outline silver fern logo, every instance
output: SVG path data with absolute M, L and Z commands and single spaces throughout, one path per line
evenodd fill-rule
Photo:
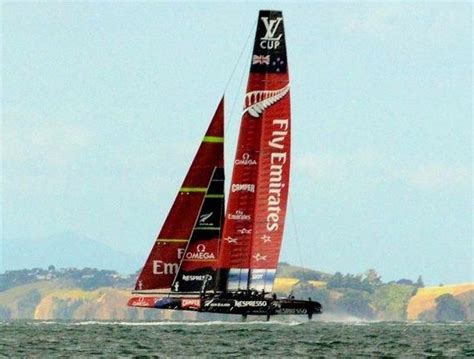
M 264 110 L 280 100 L 289 92 L 290 86 L 288 83 L 286 86 L 280 89 L 276 90 L 269 91 L 265 90 L 253 91 L 246 94 L 245 99 L 245 107 L 243 113 L 244 114 L 248 112 L 252 117 L 258 118 L 262 114 Z
M 202 214 L 199 219 L 199 223 L 202 224 L 206 222 L 213 214 L 213 212 L 209 212 L 211 213 Z

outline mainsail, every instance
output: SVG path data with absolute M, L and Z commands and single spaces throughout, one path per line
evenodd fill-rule
M 281 11 L 260 11 L 251 63 L 250 71 L 233 171 L 219 260 L 220 273 L 219 285 L 222 290 L 256 289 L 271 292 L 278 262 L 284 226 L 289 186 L 290 154 L 290 104 L 289 81 L 283 19 Z
M 180 282 L 175 281 L 179 271 L 180 279 L 191 272 L 198 275 L 205 274 L 212 274 L 215 263 L 209 259 L 217 258 L 218 244 L 224 198 L 222 182 L 224 178 L 223 161 L 223 141 L 224 100 L 222 98 L 174 202 L 145 264 L 136 282 L 135 291 L 153 290 L 170 291 L 174 283 L 174 290 L 185 290 L 186 284 L 179 288 Z M 196 286 L 188 285 L 188 289 L 194 290 Z

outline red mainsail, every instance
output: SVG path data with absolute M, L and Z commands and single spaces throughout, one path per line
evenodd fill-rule
M 222 98 L 218 107 L 176 198 L 136 283 L 135 290 L 139 291 L 152 290 L 170 291 L 173 283 L 176 278 L 187 249 L 196 251 L 202 256 L 217 258 L 217 252 L 219 235 L 199 237 L 201 242 L 196 241 L 190 248 L 190 240 L 203 215 L 202 210 L 207 208 L 211 205 L 223 206 L 224 197 L 222 188 L 221 193 L 217 193 L 215 188 L 216 176 L 223 179 L 224 174 L 223 165 L 223 145 L 224 101 Z M 221 213 L 217 213 L 205 218 L 207 224 L 214 222 L 220 222 Z M 215 263 L 203 262 L 204 267 L 216 267 Z M 199 269 L 199 265 L 192 266 L 191 270 Z M 208 201 L 209 205 L 203 205 Z M 211 196 L 214 200 L 208 199 Z M 184 269 L 188 269 L 185 265 Z
M 251 63 L 250 71 L 233 171 L 219 260 L 220 274 L 220 284 L 223 290 L 253 289 L 271 292 L 279 256 L 284 227 L 289 187 L 290 157 L 290 98 L 288 69 L 283 19 L 281 11 L 260 11 Z

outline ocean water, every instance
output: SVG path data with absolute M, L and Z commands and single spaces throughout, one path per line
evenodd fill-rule
M 310 322 L 302 320 L 294 321 L 282 321 L 259 322 L 251 321 L 245 323 L 237 322 L 150 322 L 144 323 L 122 322 L 51 322 L 21 321 L 0 323 L 0 356 L 11 357 L 71 357 L 87 357 L 92 356 L 115 357 L 154 356 L 162 358 L 189 357 L 351 357 L 359 356 L 414 357 L 448 356 L 459 357 L 474 356 L 474 323 L 399 323 L 389 322 L 367 323 L 331 323 L 314 321 Z

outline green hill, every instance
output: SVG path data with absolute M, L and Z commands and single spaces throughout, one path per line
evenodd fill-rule
M 96 270 L 91 268 L 79 269 L 62 269 L 58 271 L 53 268 L 46 270 L 36 268 L 31 270 L 11 271 L 0 275 L 0 320 L 27 319 L 52 320 L 61 319 L 90 320 L 152 320 L 211 319 L 209 315 L 191 312 L 168 311 L 132 308 L 126 306 L 136 275 L 123 276 L 113 271 Z M 277 271 L 274 290 L 280 296 L 285 296 L 290 293 L 297 298 L 311 298 L 322 303 L 324 310 L 321 320 L 336 320 L 342 318 L 357 318 L 365 320 L 408 320 L 415 319 L 436 320 L 436 298 L 444 294 L 451 293 L 455 295 L 447 301 L 458 307 L 457 316 L 461 315 L 466 319 L 473 320 L 474 298 L 474 284 L 454 285 L 443 288 L 418 288 L 411 280 L 401 280 L 397 282 L 383 283 L 375 271 L 370 270 L 363 274 L 356 275 L 336 273 L 331 274 L 281 263 Z M 422 318 L 416 313 L 422 313 Z

